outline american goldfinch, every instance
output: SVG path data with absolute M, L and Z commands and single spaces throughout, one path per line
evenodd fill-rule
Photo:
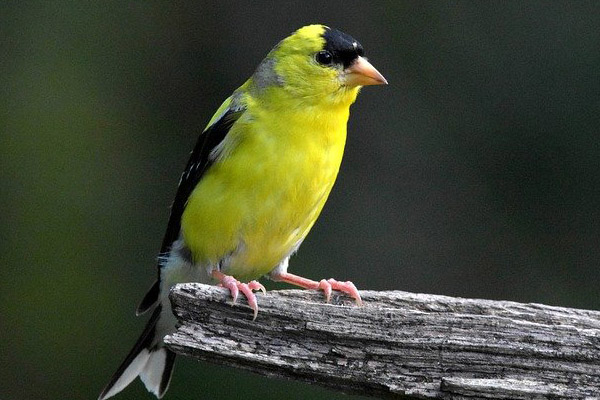
M 328 300 L 332 290 L 343 291 L 361 303 L 360 295 L 352 283 L 330 280 L 313 281 L 287 272 L 288 260 L 301 244 L 319 215 L 336 179 L 344 150 L 349 109 L 362 86 L 387 84 L 386 80 L 363 56 L 363 47 L 351 36 L 322 25 L 310 25 L 299 29 L 274 47 L 259 65 L 253 75 L 220 106 L 200 136 L 180 180 L 161 250 L 158 266 L 158 280 L 147 293 L 137 310 L 137 315 L 154 310 L 145 330 L 99 397 L 104 400 L 118 393 L 139 376 L 149 391 L 161 398 L 168 388 L 176 355 L 164 346 L 163 337 L 174 331 L 176 322 L 168 297 L 169 288 L 176 283 L 187 282 L 219 283 L 230 290 L 234 302 L 241 291 L 256 315 L 258 308 L 254 290 L 265 290 L 255 279 L 267 274 L 272 280 L 286 282 L 306 288 L 323 290 Z

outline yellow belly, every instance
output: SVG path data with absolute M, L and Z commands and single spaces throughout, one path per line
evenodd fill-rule
M 299 245 L 315 222 L 323 207 L 337 176 L 345 145 L 347 112 L 316 120 L 290 116 L 284 125 L 277 121 L 260 123 L 255 117 L 250 125 L 240 124 L 227 135 L 231 145 L 226 151 L 226 155 L 209 169 L 191 195 L 182 218 L 182 232 L 185 243 L 190 248 L 196 262 L 206 266 L 221 263 L 223 271 L 241 280 L 255 279 L 271 271 Z

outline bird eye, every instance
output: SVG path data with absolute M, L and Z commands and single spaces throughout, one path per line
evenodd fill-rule
M 329 65 L 333 62 L 333 58 L 332 54 L 328 51 L 323 50 L 316 53 L 315 58 L 318 63 L 324 65 Z

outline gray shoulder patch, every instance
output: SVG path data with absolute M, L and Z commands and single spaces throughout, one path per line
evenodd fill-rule
M 283 78 L 276 73 L 275 68 L 275 60 L 271 57 L 267 57 L 260 63 L 253 75 L 252 78 L 253 85 L 256 90 L 260 92 L 261 91 L 268 87 L 275 86 L 283 86 L 284 84 Z
M 243 101 L 242 94 L 240 90 L 236 90 L 232 95 L 232 99 L 229 108 L 233 113 L 237 113 L 245 110 L 247 108 L 246 107 Z

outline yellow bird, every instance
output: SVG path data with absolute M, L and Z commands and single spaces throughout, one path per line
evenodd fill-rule
M 310 25 L 299 29 L 274 47 L 259 65 L 253 75 L 220 106 L 200 136 L 180 180 L 160 254 L 158 266 L 159 278 L 144 298 L 137 311 L 138 315 L 152 309 L 153 313 L 143 333 L 99 397 L 103 400 L 117 394 L 139 376 L 149 391 L 161 398 L 168 388 L 176 355 L 164 346 L 163 337 L 174 331 L 176 322 L 168 298 L 169 287 L 180 282 L 218 282 L 229 289 L 234 302 L 240 291 L 246 296 L 256 318 L 258 307 L 254 290 L 265 290 L 255 279 L 267 274 L 272 280 L 286 282 L 306 288 L 323 290 L 328 300 L 332 289 L 343 291 L 361 303 L 360 295 L 352 283 L 333 280 L 313 281 L 287 272 L 288 259 L 298 248 L 319 216 L 337 176 L 344 151 L 349 110 L 362 86 L 387 84 L 386 80 L 363 56 L 363 47 L 349 35 L 322 25 Z

